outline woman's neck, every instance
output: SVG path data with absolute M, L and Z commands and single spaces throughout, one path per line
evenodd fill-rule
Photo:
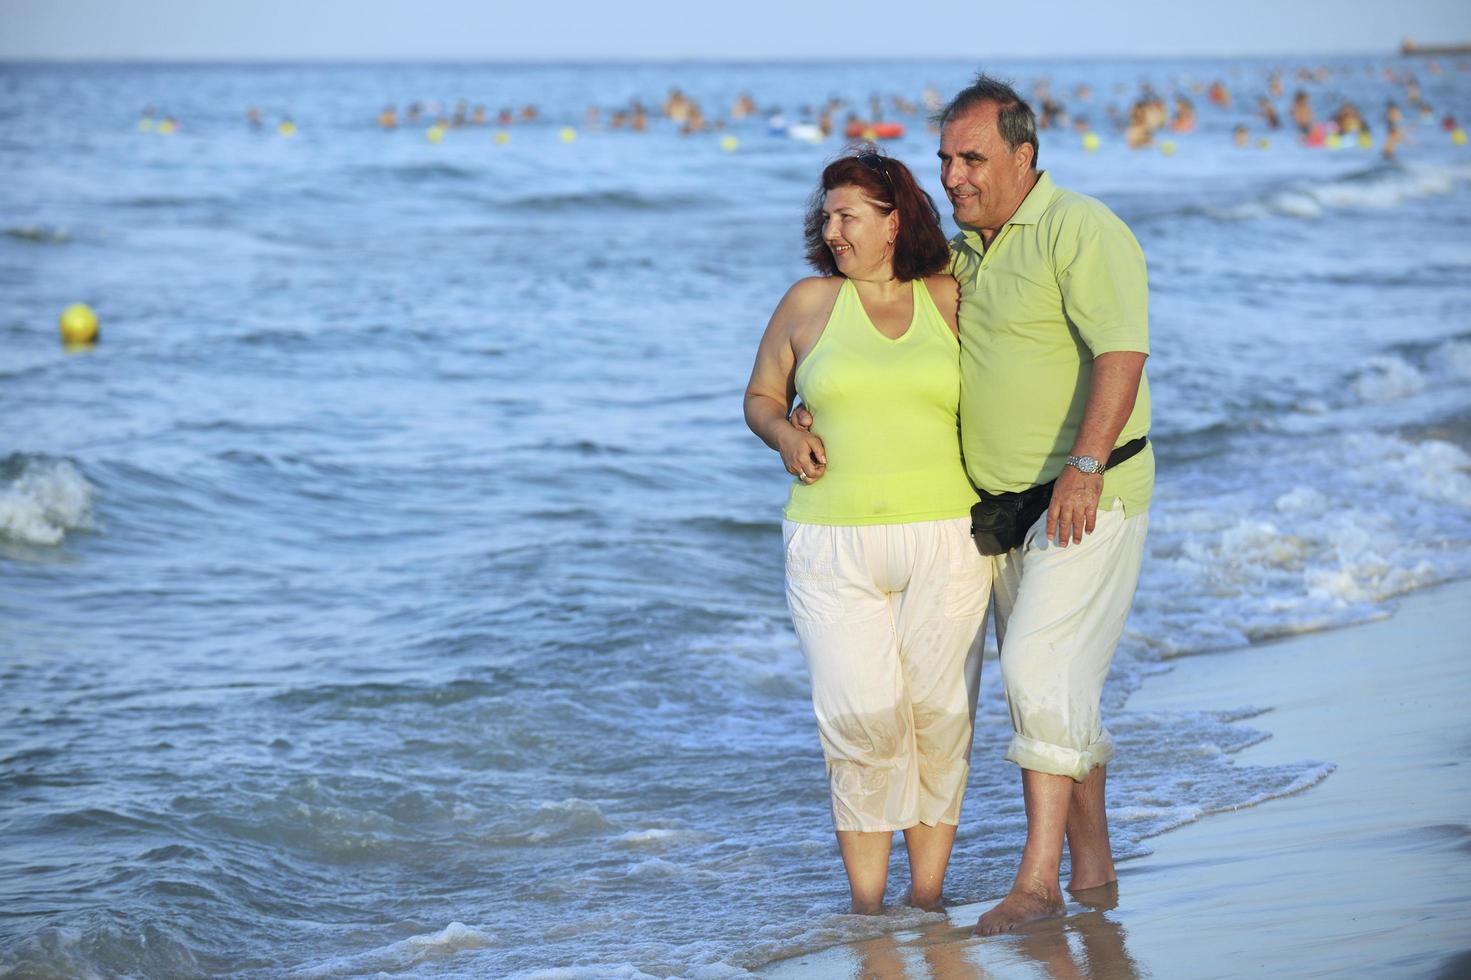
M 848 277 L 862 294 L 883 300 L 891 299 L 897 296 L 907 284 L 896 279 L 890 266 L 869 275 Z

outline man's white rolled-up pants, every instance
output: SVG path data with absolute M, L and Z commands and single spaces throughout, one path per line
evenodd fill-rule
M 1125 626 L 1138 580 L 1148 525 L 1148 512 L 1129 517 L 1118 499 L 1111 510 L 1098 512 L 1095 531 L 1065 548 L 1046 537 L 1046 514 L 1032 527 L 1020 548 L 992 559 L 1001 672 L 1014 734 L 1005 757 L 1025 769 L 1083 780 L 1094 767 L 1107 763 L 1113 756 L 1113 740 L 1100 723 L 1099 709 L 1103 685 Z

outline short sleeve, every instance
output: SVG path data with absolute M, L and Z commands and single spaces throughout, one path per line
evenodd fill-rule
M 968 282 L 974 274 L 975 259 L 973 255 L 966 245 L 963 234 L 956 236 L 950 240 L 950 257 L 948 269 L 949 274 L 962 284 Z
M 1074 206 L 1059 225 L 1054 245 L 1055 266 L 1066 317 L 1095 357 L 1105 353 L 1123 351 L 1148 353 L 1148 285 L 1146 264 L 1141 247 L 1125 223 L 1102 205 L 1091 202 L 1086 206 Z

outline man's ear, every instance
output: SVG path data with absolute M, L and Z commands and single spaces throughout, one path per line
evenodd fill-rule
M 1014 160 L 1017 164 L 1020 170 L 1024 171 L 1032 168 L 1035 151 L 1030 142 L 1026 142 L 1019 145 L 1017 149 L 1014 153 Z

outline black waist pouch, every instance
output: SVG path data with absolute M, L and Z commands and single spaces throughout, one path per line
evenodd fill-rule
M 995 494 L 979 491 L 980 499 L 971 509 L 971 533 L 981 554 L 990 556 L 1002 554 L 1020 546 L 1027 531 L 1048 508 L 1053 487 L 1053 481 L 1024 491 Z
M 1055 480 L 1023 491 L 992 494 L 978 489 L 980 499 L 971 509 L 971 534 L 981 554 L 990 556 L 1002 554 L 1020 546 L 1027 532 L 1048 509 Z M 1107 469 L 1116 466 L 1138 454 L 1147 445 L 1147 437 L 1140 437 L 1115 449 L 1106 463 Z

